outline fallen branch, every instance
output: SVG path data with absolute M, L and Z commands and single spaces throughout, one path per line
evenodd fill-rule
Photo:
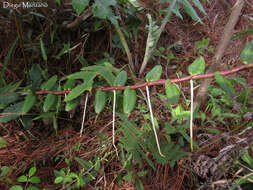
M 170 80 L 172 83 L 176 83 L 185 82 L 185 81 L 201 79 L 210 78 L 214 77 L 214 73 L 209 73 L 205 74 L 202 74 L 189 76 L 181 78 L 171 79 Z M 228 75 L 238 72 L 245 69 L 251 68 L 253 67 L 253 63 L 248 63 L 250 64 L 242 65 L 230 70 L 220 71 L 219 71 L 221 75 L 225 76 Z M 142 88 L 147 86 L 162 85 L 166 82 L 167 79 L 161 79 L 161 80 L 150 82 L 145 82 L 143 83 L 130 86 L 131 89 L 135 89 Z M 102 91 L 124 90 L 128 86 L 113 86 L 111 87 L 101 87 Z M 53 94 L 58 95 L 66 94 L 70 93 L 71 90 L 63 90 L 61 91 L 54 91 Z M 48 94 L 52 92 L 53 91 L 47 90 L 43 90 L 35 92 L 35 94 L 40 95 L 44 94 Z M 95 89 L 96 90 L 99 88 Z
M 242 9 L 244 4 L 244 0 L 237 0 L 237 1 L 232 9 L 232 12 L 229 18 L 228 22 L 225 27 L 224 30 L 223 34 L 220 40 L 217 50 L 213 59 L 213 61 L 208 70 L 208 72 L 214 72 L 221 63 L 222 57 L 226 49 L 229 44 L 231 38 L 233 34 L 233 30 L 239 18 Z M 194 109 L 203 102 L 207 96 L 206 95 L 208 86 L 210 86 L 210 84 L 212 81 L 212 79 L 204 79 L 200 85 L 199 89 L 196 96 L 196 100 L 194 104 Z

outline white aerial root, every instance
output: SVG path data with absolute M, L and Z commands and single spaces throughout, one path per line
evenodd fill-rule
M 149 110 L 150 112 L 152 125 L 155 136 L 157 147 L 160 155 L 164 157 L 165 157 L 161 152 L 159 143 L 155 127 L 153 115 L 151 104 L 150 100 L 149 89 L 147 85 L 146 88 L 147 95 Z
M 193 90 L 193 80 L 190 80 L 191 96 L 191 105 L 190 120 L 190 146 L 192 153 L 193 151 L 193 104 L 194 106 L 193 98 L 194 95 Z
M 113 135 L 112 133 L 113 137 L 112 135 L 113 141 L 113 147 L 115 148 L 116 152 L 117 156 L 118 155 L 117 150 L 115 143 L 115 115 L 116 101 L 116 90 L 113 90 L 113 96 L 114 94 L 113 103 L 113 114 L 112 129 L 113 127 L 112 131 Z
M 84 126 L 84 122 L 86 114 L 87 103 L 88 99 L 88 93 L 87 91 L 86 96 L 84 108 L 82 121 L 80 133 L 80 138 L 82 135 Z

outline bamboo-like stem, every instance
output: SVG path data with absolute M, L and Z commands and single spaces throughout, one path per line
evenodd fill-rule
M 214 77 L 214 73 L 209 73 L 205 74 L 201 74 L 189 76 L 181 78 L 170 79 L 171 82 L 174 83 L 179 83 L 191 80 L 196 80 L 201 79 L 210 78 Z M 249 63 L 249 64 L 242 65 L 230 70 L 220 71 L 219 72 L 220 74 L 224 76 L 232 74 L 240 71 L 246 69 L 253 68 L 253 63 Z M 161 80 L 149 82 L 148 83 L 146 82 L 143 83 L 130 86 L 131 89 L 135 89 L 142 88 L 148 86 L 161 85 L 165 84 L 165 83 L 167 79 L 161 79 Z M 101 87 L 102 91 L 124 90 L 128 86 L 113 86 L 111 87 Z M 61 95 L 70 93 L 71 90 L 63 90 L 61 91 L 54 91 L 53 94 L 57 95 Z M 53 91 L 47 90 L 42 90 L 40 91 L 36 91 L 35 94 L 40 95 L 44 94 L 48 94 L 52 92 Z M 98 88 L 94 90 L 98 90 L 100 88 Z

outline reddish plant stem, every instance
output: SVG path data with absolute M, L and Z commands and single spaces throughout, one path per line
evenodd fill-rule
M 207 74 L 202 74 L 184 77 L 182 78 L 171 79 L 170 81 L 173 83 L 178 83 L 188 81 L 192 79 L 193 80 L 208 78 L 210 78 L 214 77 L 214 73 L 209 73 Z M 142 88 L 147 86 L 162 85 L 166 82 L 166 79 L 161 79 L 161 80 L 150 82 L 146 82 L 139 84 L 130 86 L 131 89 L 135 89 Z M 242 70 L 245 69 L 253 67 L 253 63 L 251 63 L 249 64 L 243 65 L 230 70 L 220 71 L 219 70 L 220 74 L 224 76 L 232 74 Z M 41 91 L 37 91 L 36 93 L 37 95 L 53 93 L 53 94 L 58 95 L 66 94 L 70 93 L 71 90 L 53 91 L 47 90 L 43 90 Z M 111 87 L 101 87 L 102 91 L 124 90 L 128 86 L 113 86 Z M 99 88 L 95 89 L 96 90 Z

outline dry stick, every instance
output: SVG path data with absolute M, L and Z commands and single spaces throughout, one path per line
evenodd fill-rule
M 170 79 L 171 82 L 174 83 L 178 83 L 187 81 L 192 80 L 203 79 L 210 78 L 214 77 L 214 73 L 209 73 L 205 74 L 202 74 L 189 76 L 181 78 Z M 249 64 L 242 65 L 230 70 L 220 71 L 219 71 L 221 75 L 225 76 L 228 75 L 238 72 L 245 69 L 248 69 L 253 67 L 253 63 L 249 63 Z M 150 82 L 146 82 L 139 84 L 130 86 L 131 89 L 135 89 L 142 88 L 147 86 L 162 85 L 166 82 L 167 79 L 161 79 L 161 80 Z M 101 87 L 102 91 L 124 90 L 128 86 L 115 86 L 113 87 Z M 57 95 L 61 95 L 70 93 L 72 91 L 70 90 L 64 90 L 60 91 L 54 91 L 53 94 Z M 36 91 L 35 94 L 39 95 L 48 94 L 52 92 L 53 91 L 47 90 L 43 90 L 39 91 Z M 93 90 L 98 90 L 99 88 L 95 89 Z
M 239 18 L 242 8 L 244 4 L 244 0 L 238 0 L 235 4 L 233 8 L 232 7 L 232 12 L 229 18 L 228 22 L 225 27 L 223 35 L 219 44 L 218 47 L 217 51 L 214 57 L 214 61 L 213 62 L 208 70 L 208 72 L 214 72 L 218 66 L 221 62 L 221 59 L 224 53 L 224 52 L 228 45 L 233 33 L 233 29 L 235 26 Z M 194 109 L 204 101 L 206 97 L 206 93 L 209 86 L 212 80 L 213 79 L 207 79 L 203 80 L 196 96 L 196 100 L 194 105 Z

